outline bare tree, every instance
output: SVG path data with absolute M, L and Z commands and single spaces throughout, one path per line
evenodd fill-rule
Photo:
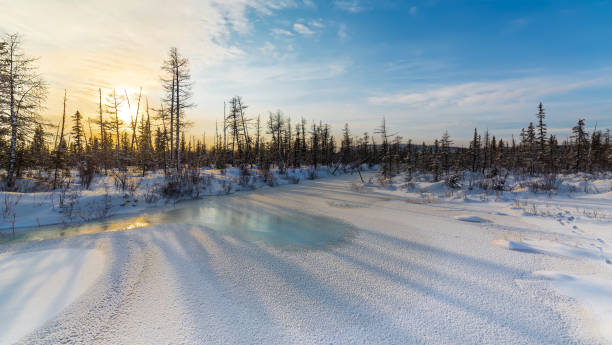
M 166 93 L 165 102 L 170 104 L 170 131 L 171 151 L 176 150 L 175 154 L 170 155 L 175 158 L 177 172 L 181 170 L 181 161 L 180 156 L 181 152 L 180 143 L 180 135 L 182 132 L 181 123 L 181 119 L 184 115 L 185 110 L 193 106 L 190 100 L 192 96 L 191 89 L 191 78 L 189 70 L 189 60 L 180 55 L 177 48 L 173 47 L 169 50 L 168 58 L 162 63 L 162 70 L 167 76 L 162 78 L 162 85 Z
M 115 152 L 116 167 L 120 167 L 119 156 L 119 151 L 121 138 L 120 135 L 120 129 L 123 123 L 119 118 L 118 111 L 119 113 L 119 108 L 123 102 L 123 99 L 117 94 L 115 89 L 113 89 L 113 92 L 106 97 L 106 101 L 107 113 L 115 117 L 111 121 L 111 128 L 115 130 L 116 139 Z
M 42 109 L 47 93 L 46 84 L 38 74 L 36 65 L 37 59 L 26 56 L 22 50 L 22 42 L 19 34 L 8 34 L 3 37 L 0 46 L 0 108 L 2 112 L 7 114 L 8 124 L 10 131 L 10 146 L 6 186 L 11 189 L 14 185 L 16 177 L 15 173 L 18 167 L 17 152 L 18 145 L 32 135 L 39 122 L 38 112 Z

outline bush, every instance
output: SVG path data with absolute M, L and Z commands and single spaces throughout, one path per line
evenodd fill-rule
M 91 159 L 86 159 L 88 160 L 83 161 L 78 164 L 78 170 L 80 182 L 84 188 L 89 189 L 92 182 L 94 178 L 96 170 L 95 162 Z
M 179 174 L 171 175 L 167 177 L 165 183 L 159 187 L 159 192 L 162 196 L 170 198 L 178 198 L 187 196 L 193 199 L 199 199 L 201 190 L 205 189 L 205 185 L 208 184 L 208 179 L 203 177 L 200 173 L 198 169 L 191 169 L 187 171 Z
M 445 181 L 446 185 L 454 189 L 461 189 L 461 184 L 460 182 L 462 178 L 462 176 L 458 174 L 453 174 L 449 176 L 445 179 Z

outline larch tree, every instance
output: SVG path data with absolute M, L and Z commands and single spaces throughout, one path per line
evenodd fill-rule
M 189 67 L 189 60 L 181 55 L 176 47 L 172 47 L 169 51 L 167 59 L 162 64 L 162 72 L 166 73 L 162 80 L 162 85 L 165 92 L 164 102 L 169 103 L 170 115 L 170 131 L 171 151 L 177 150 L 171 156 L 174 160 L 177 173 L 181 171 L 181 159 L 180 136 L 183 131 L 180 119 L 184 116 L 184 112 L 193 105 L 190 101 L 192 97 L 192 89 L 191 77 Z
M 115 146 L 115 161 L 116 167 L 120 167 L 120 147 L 121 137 L 120 132 L 123 121 L 119 117 L 119 109 L 124 101 L 121 96 L 117 94 L 114 88 L 111 94 L 107 95 L 106 100 L 107 113 L 111 116 L 110 127 L 114 130 L 116 139 Z
M 26 56 L 23 51 L 21 37 L 17 34 L 7 34 L 0 41 L 0 113 L 7 116 L 2 116 L 2 127 L 9 127 L 10 139 L 7 170 L 6 188 L 14 188 L 18 167 L 17 151 L 19 146 L 23 146 L 26 139 L 30 138 L 39 123 L 39 112 L 42 108 L 47 94 L 47 88 L 46 84 L 38 73 L 36 64 L 37 59 Z

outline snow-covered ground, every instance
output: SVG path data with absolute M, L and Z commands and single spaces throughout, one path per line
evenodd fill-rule
M 610 344 L 610 267 L 612 235 L 612 199 L 603 179 L 597 192 L 581 187 L 550 193 L 534 193 L 526 186 L 499 193 L 453 190 L 437 182 L 396 180 L 388 187 L 360 183 L 358 176 L 343 176 L 242 192 L 223 198 L 236 198 L 241 204 L 283 217 L 332 217 L 350 229 L 340 240 L 312 249 L 278 246 L 262 237 L 250 238 L 189 221 L 155 225 L 136 230 L 102 233 L 38 242 L 12 242 L 0 246 L 1 261 L 51 250 L 96 250 L 107 258 L 100 274 L 87 291 L 33 332 L 20 339 L 20 343 L 122 343 L 139 344 L 162 343 L 269 343 L 562 344 Z M 24 278 L 36 279 L 37 274 L 26 274 Z M 573 183 L 570 177 L 560 185 Z
M 86 249 L 50 249 L 52 250 L 32 251 L 13 255 L 6 253 L 0 257 L 0 300 L 2 304 L 0 311 L 0 344 L 11 344 L 40 326 L 56 315 L 86 291 L 97 278 L 104 268 L 105 257 L 101 251 Z
M 590 262 L 595 271 L 585 272 L 567 267 L 554 271 L 533 271 L 532 276 L 550 281 L 552 287 L 561 293 L 577 300 L 596 321 L 598 331 L 607 343 L 612 343 L 612 246 L 612 174 L 593 176 L 586 174 L 559 175 L 552 179 L 548 177 L 522 177 L 508 176 L 502 190 L 493 190 L 482 187 L 483 181 L 466 174 L 453 189 L 447 181 L 431 182 L 431 176 L 423 175 L 408 178 L 404 175 L 397 176 L 389 183 L 375 187 L 379 192 L 434 204 L 455 205 L 466 210 L 472 210 L 473 214 L 463 214 L 454 218 L 461 221 L 481 223 L 484 228 L 500 231 L 498 237 L 491 243 L 502 248 L 525 253 L 568 258 L 581 262 Z M 501 217 L 526 226 L 504 226 L 492 219 Z M 490 179 L 485 185 L 491 187 Z M 541 188 L 548 185 L 553 188 Z

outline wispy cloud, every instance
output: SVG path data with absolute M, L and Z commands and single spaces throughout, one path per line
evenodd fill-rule
M 290 37 L 294 36 L 294 33 L 288 30 L 279 28 L 273 28 L 271 31 L 274 35 L 278 37 L 285 36 Z
M 173 2 L 171 12 L 165 0 L 152 0 L 147 2 L 147 7 L 136 1 L 110 0 L 102 2 L 90 0 L 49 2 L 45 0 L 29 0 L 26 5 L 21 1 L 4 1 L 0 13 L 0 32 L 20 32 L 24 37 L 25 47 L 29 54 L 40 57 L 41 72 L 51 85 L 48 104 L 49 114 L 59 113 L 62 90 L 66 87 L 71 97 L 71 106 L 77 105 L 85 112 L 95 109 L 97 88 L 122 88 L 143 86 L 146 93 L 152 98 L 159 94 L 159 66 L 169 47 L 175 46 L 192 61 L 192 71 L 194 76 L 213 65 L 242 58 L 246 54 L 231 36 L 251 34 L 253 30 L 253 17 L 270 16 L 280 9 L 297 6 L 294 0 L 242 0 L 238 1 L 204 0 L 200 1 L 178 0 Z
M 316 9 L 317 7 L 317 5 L 311 0 L 302 0 L 302 1 L 304 5 L 305 6 L 309 8 Z
M 321 29 L 325 27 L 325 24 L 324 24 L 322 19 L 318 19 L 314 20 L 310 20 L 308 23 L 311 27 L 313 27 Z
M 362 0 L 338 0 L 334 2 L 334 6 L 339 9 L 350 13 L 358 13 L 366 10 L 366 5 L 364 4 Z
M 342 23 L 338 25 L 338 28 L 337 35 L 340 40 L 344 41 L 348 40 L 349 36 L 347 31 L 347 27 L 346 24 Z
M 305 36 L 311 36 L 315 34 L 315 32 L 307 26 L 303 24 L 299 23 L 295 23 L 293 26 L 293 30 L 298 33 Z
M 475 107 L 500 106 L 512 103 L 533 102 L 545 96 L 559 94 L 575 90 L 603 84 L 612 84 L 608 78 L 600 77 L 586 79 L 577 81 L 560 78 L 527 78 L 487 82 L 473 82 L 435 87 L 422 91 L 409 91 L 399 92 L 388 95 L 381 95 L 369 97 L 369 102 L 375 104 L 398 104 L 413 108 L 433 108 L 437 109 L 451 107 L 455 108 L 468 107 Z

